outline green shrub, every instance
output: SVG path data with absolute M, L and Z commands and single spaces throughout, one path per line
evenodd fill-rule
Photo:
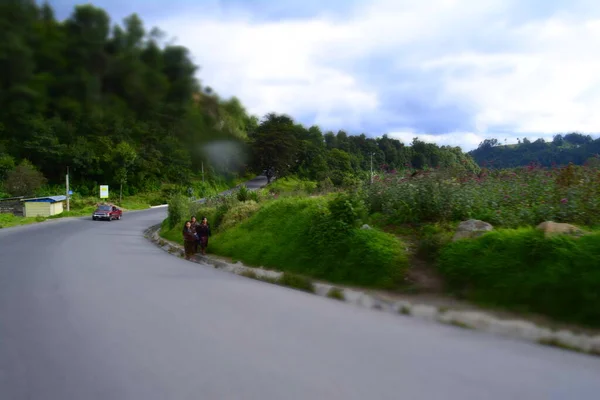
M 253 201 L 257 203 L 261 201 L 261 195 L 260 191 L 256 190 L 254 190 L 249 192 L 248 199 Z
M 422 226 L 418 235 L 419 239 L 417 251 L 417 255 L 423 259 L 434 263 L 438 258 L 441 251 L 448 243 L 450 243 L 455 232 L 456 228 L 455 224 L 449 224 L 438 223 L 434 224 L 430 224 Z
M 161 190 L 161 196 L 166 199 L 174 197 L 174 196 L 183 194 L 183 192 L 182 188 L 176 185 L 172 184 L 167 184 L 169 185 L 164 185 Z
M 245 220 L 255 213 L 260 207 L 255 201 L 250 200 L 233 206 L 224 214 L 222 221 L 219 226 L 218 225 L 219 230 L 224 230 L 232 227 L 236 225 Z
M 211 239 L 211 248 L 217 254 L 237 258 L 250 265 L 260 265 L 329 281 L 375 287 L 393 287 L 401 283 L 408 264 L 403 245 L 393 236 L 375 229 L 363 230 L 352 227 L 340 232 L 331 228 L 336 222 L 328 208 L 328 198 L 286 198 L 266 203 L 248 219 L 216 235 Z M 341 217 L 353 221 L 354 213 L 339 212 Z M 348 205 L 341 202 L 343 207 L 348 211 Z
M 560 320 L 571 321 L 600 327 L 600 233 L 595 233 L 578 238 L 562 235 L 546 238 L 542 232 L 532 228 L 521 229 L 493 231 L 475 240 L 462 240 L 449 244 L 442 250 L 439 260 L 439 270 L 445 277 L 448 285 L 468 298 L 479 302 L 521 310 L 542 313 Z
M 190 218 L 189 211 L 190 213 L 190 203 L 189 199 L 185 196 L 180 194 L 176 194 L 169 199 L 168 206 L 168 223 L 169 228 L 173 228 L 181 223 L 186 220 Z
M 218 229 L 228 211 L 233 207 L 237 200 L 231 195 L 227 196 L 223 196 L 218 199 L 220 200 L 216 202 L 216 208 L 214 216 L 211 225 L 214 230 Z
M 241 185 L 238 189 L 236 195 L 238 201 L 243 202 L 249 200 L 249 195 L 250 191 L 248 189 L 245 185 Z
M 324 193 L 332 191 L 334 189 L 334 185 L 330 178 L 326 176 L 326 178 L 318 182 L 317 188 L 320 192 Z

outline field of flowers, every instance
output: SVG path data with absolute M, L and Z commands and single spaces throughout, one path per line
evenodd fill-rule
M 573 166 L 547 168 L 531 165 L 527 167 L 505 170 L 484 170 L 478 175 L 455 174 L 451 171 L 433 170 L 416 174 L 409 171 L 377 177 L 373 185 L 369 187 L 367 197 L 371 212 L 383 213 L 391 223 L 418 223 L 466 220 L 470 218 L 480 219 L 501 227 L 518 227 L 535 225 L 546 220 L 571 223 L 587 226 L 600 226 L 600 168 L 592 166 Z

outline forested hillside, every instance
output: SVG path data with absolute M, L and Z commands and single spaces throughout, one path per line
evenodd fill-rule
M 416 140 L 409 146 L 385 136 L 374 140 L 365 135 L 351 136 L 342 131 L 322 133 L 318 127 L 305 128 L 286 115 L 270 114 L 261 121 L 248 113 L 236 98 L 224 100 L 196 79 L 200 70 L 185 47 L 164 43 L 165 34 L 157 28 L 148 28 L 135 13 L 116 25 L 105 11 L 92 5 L 77 6 L 66 21 L 57 21 L 49 4 L 38 4 L 33 0 L 5 0 L 0 3 L 0 180 L 5 182 L 5 195 L 23 195 L 27 191 L 7 188 L 7 177 L 21 164 L 19 174 L 13 174 L 11 182 L 21 180 L 32 164 L 43 176 L 31 177 L 34 183 L 63 184 L 66 168 L 70 167 L 72 187 L 81 195 L 95 193 L 99 184 L 124 185 L 126 194 L 156 190 L 163 183 L 173 183 L 183 188 L 199 177 L 202 168 L 211 176 L 267 169 L 278 176 L 293 173 L 315 180 L 330 178 L 335 185 L 363 176 L 366 171 L 383 169 L 459 166 L 474 171 L 478 169 L 473 160 L 457 148 L 441 147 Z
M 600 138 L 594 140 L 591 136 L 578 133 L 562 134 L 555 135 L 552 141 L 547 142 L 542 139 L 531 141 L 527 138 L 519 139 L 519 144 L 504 146 L 496 139 L 488 139 L 483 141 L 478 148 L 468 153 L 482 166 L 500 168 L 509 168 L 527 165 L 533 163 L 548 167 L 555 165 L 567 165 L 571 163 L 578 165 L 583 165 L 590 162 L 597 163 L 600 152 Z
M 202 88 L 195 77 L 198 67 L 194 65 L 186 48 L 172 45 L 161 45 L 162 33 L 157 29 L 148 30 L 137 15 L 131 15 L 121 25 L 112 25 L 107 12 L 91 5 L 77 6 L 66 22 L 57 21 L 50 6 L 46 4 L 39 6 L 32 0 L 7 0 L 0 3 L 0 148 L 2 171 L 6 172 L 14 163 L 26 158 L 39 168 L 50 182 L 61 182 L 69 165 L 73 182 L 79 189 L 99 183 L 115 184 L 124 181 L 139 189 L 150 189 L 164 180 L 179 183 L 188 181 L 208 156 L 200 151 L 203 144 L 215 139 L 236 140 L 244 138 L 247 127 L 254 122 L 236 99 L 222 100 L 208 88 Z M 227 165 L 231 169 L 240 165 Z

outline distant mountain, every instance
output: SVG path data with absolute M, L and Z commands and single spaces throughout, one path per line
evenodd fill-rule
M 481 167 L 504 168 L 523 166 L 533 163 L 538 163 L 547 167 L 554 165 L 566 165 L 570 163 L 583 166 L 586 162 L 599 159 L 600 155 L 600 138 L 594 140 L 591 136 L 578 133 L 569 133 L 564 135 L 559 134 L 555 135 L 552 141 L 546 142 L 542 138 L 532 142 L 526 138 L 519 140 L 519 144 L 507 145 L 501 145 L 497 139 L 487 139 L 482 142 L 477 149 L 468 152 Z

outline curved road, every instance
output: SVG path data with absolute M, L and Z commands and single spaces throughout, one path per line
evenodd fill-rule
M 165 218 L 165 208 L 126 213 L 122 221 L 94 222 L 91 218 L 53 221 L 37 225 L 0 230 L 0 400 L 122 400 L 298 399 L 483 400 L 492 399 L 567 400 L 599 399 L 600 387 L 600 359 L 589 356 L 369 310 L 200 266 L 169 255 L 143 238 L 141 231 Z

